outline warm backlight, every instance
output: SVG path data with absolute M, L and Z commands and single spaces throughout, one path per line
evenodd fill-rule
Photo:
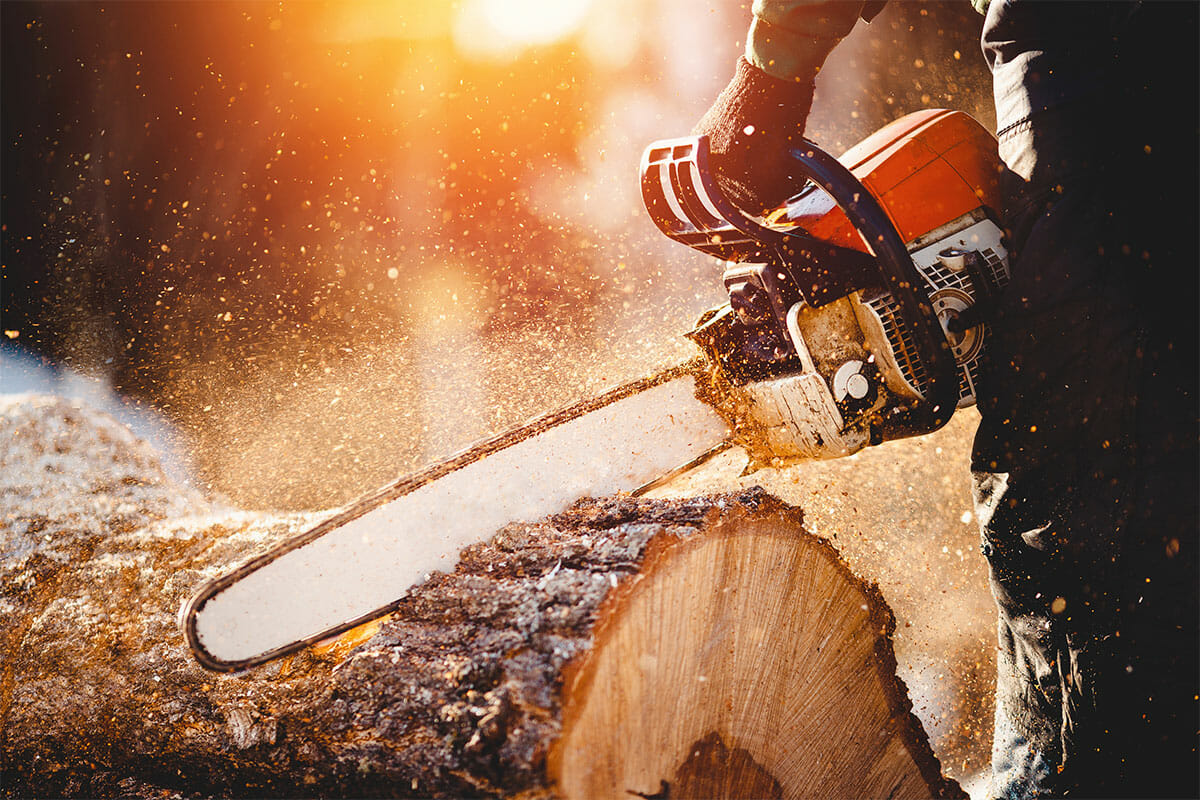
M 466 0 L 457 13 L 454 35 L 456 48 L 467 55 L 491 57 L 504 56 L 532 46 L 552 44 L 577 31 L 584 20 L 593 0 Z

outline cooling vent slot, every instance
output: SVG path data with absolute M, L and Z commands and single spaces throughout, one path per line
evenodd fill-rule
M 905 380 L 922 395 L 926 394 L 928 380 L 925 368 L 916 351 L 911 334 L 900 315 L 898 304 L 889 292 L 869 298 L 864 298 L 864 302 L 878 317 Z M 984 258 L 994 286 L 998 289 L 1008 284 L 1009 274 L 1006 252 L 1000 242 L 1000 230 L 988 219 L 967 227 L 961 233 L 950 236 L 957 242 L 970 242 Z M 930 295 L 944 288 L 956 288 L 974 298 L 973 285 L 966 271 L 955 273 L 944 267 L 936 257 L 936 253 L 947 245 L 944 240 L 913 253 L 914 262 L 929 281 L 928 291 Z M 959 406 L 971 405 L 975 400 L 980 368 L 979 357 L 975 357 L 960 363 Z

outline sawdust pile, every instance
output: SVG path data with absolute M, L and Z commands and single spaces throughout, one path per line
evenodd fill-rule
M 191 661 L 174 622 L 179 603 L 215 572 L 297 531 L 312 517 L 251 514 L 211 501 L 167 476 L 155 451 L 112 417 L 59 398 L 30 395 L 0 395 L 0 770 L 0 789 L 5 796 L 171 796 L 157 785 L 156 774 L 169 775 L 182 753 L 247 746 L 269 735 L 254 724 L 259 715 L 241 699 L 252 681 L 214 680 Z M 153 770 L 121 770 L 117 765 L 148 758 L 163 759 Z

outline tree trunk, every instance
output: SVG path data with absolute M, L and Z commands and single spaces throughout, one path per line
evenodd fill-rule
M 830 544 L 802 531 L 801 514 L 759 490 L 676 502 L 614 498 L 586 501 L 541 523 L 509 525 L 489 541 L 468 547 L 453 572 L 433 575 L 389 618 L 282 661 L 235 676 L 206 673 L 189 657 L 174 621 L 175 611 L 202 581 L 312 522 L 313 516 L 256 515 L 216 506 L 165 477 L 146 445 L 106 417 L 53 400 L 0 401 L 0 658 L 1 785 L 6 796 L 264 796 L 775 797 L 917 797 L 962 795 L 955 783 L 944 780 L 896 673 L 890 641 L 892 617 L 876 590 L 853 577 Z

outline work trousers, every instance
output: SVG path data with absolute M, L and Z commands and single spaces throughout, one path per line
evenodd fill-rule
M 1001 132 L 1000 153 L 1010 167 L 1005 215 L 1013 278 L 1001 296 L 986 346 L 987 362 L 980 392 L 981 421 L 971 462 L 975 503 L 998 611 L 997 703 L 992 768 L 994 797 L 1199 797 L 1197 746 L 1200 637 L 1197 556 L 1199 542 L 1197 458 L 1196 179 L 1194 163 L 1164 161 L 1170 144 L 1139 146 L 1136 137 L 1097 135 L 1105 121 L 1094 105 L 1068 103 Z

